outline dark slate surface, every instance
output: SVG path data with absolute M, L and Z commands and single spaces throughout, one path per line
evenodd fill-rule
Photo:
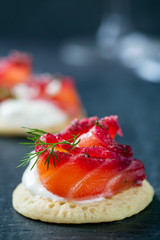
M 16 48 L 22 50 L 31 51 L 35 57 L 35 67 L 36 71 L 53 71 L 73 75 L 76 79 L 78 89 L 89 116 L 96 115 L 100 117 L 111 114 L 117 114 L 124 133 L 124 137 L 118 140 L 122 143 L 131 145 L 134 151 L 134 156 L 140 159 L 144 162 L 148 179 L 155 188 L 155 196 L 153 202 L 142 212 L 128 219 L 122 221 L 110 223 L 75 225 L 63 225 L 43 223 L 25 218 L 13 210 L 11 200 L 13 190 L 20 181 L 24 168 L 17 169 L 18 162 L 27 150 L 23 145 L 18 144 L 26 140 L 22 138 L 10 138 L 0 137 L 0 239 L 58 239 L 76 240 L 81 239 L 119 239 L 143 239 L 147 240 L 152 239 L 160 239 L 160 189 L 159 185 L 160 179 L 160 160 L 159 162 L 160 150 L 159 144 L 160 136 L 160 132 L 159 128 L 160 124 L 160 84 L 155 84 L 143 81 L 135 77 L 130 71 L 125 69 L 115 62 L 105 63 L 98 63 L 93 66 L 87 67 L 76 67 L 64 65 L 57 56 L 57 53 L 52 46 L 44 45 L 23 44 L 15 42 L 6 42 L 1 42 L 0 55 L 5 55 L 9 49 Z

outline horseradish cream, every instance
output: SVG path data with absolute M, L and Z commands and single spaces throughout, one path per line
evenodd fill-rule
M 24 126 L 34 128 L 40 128 L 63 124 L 68 120 L 68 117 L 66 113 L 55 105 L 54 104 L 47 101 L 38 99 L 33 101 L 34 100 L 20 99 L 10 99 L 3 101 L 0 105 L 0 119 L 1 125 L 5 126 L 16 127 L 20 127 Z
M 35 165 L 31 171 L 31 168 L 35 161 L 35 159 L 32 159 L 30 162 L 30 163 L 23 174 L 22 178 L 22 182 L 27 190 L 33 194 L 37 196 L 40 196 L 44 198 L 49 199 L 53 201 L 61 201 L 65 202 L 68 201 L 68 200 L 62 197 L 57 196 L 50 192 L 44 187 L 39 179 L 39 177 L 37 171 L 37 166 Z M 91 203 L 103 200 L 105 198 L 101 197 L 100 198 L 90 199 L 92 200 L 74 201 L 75 202 L 84 204 L 87 203 Z

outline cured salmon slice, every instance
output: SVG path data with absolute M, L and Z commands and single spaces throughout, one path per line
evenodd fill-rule
M 81 120 L 76 120 L 62 132 L 55 135 L 49 134 L 42 135 L 40 139 L 43 142 L 48 143 L 48 145 L 38 145 L 36 148 L 36 152 L 46 148 L 51 143 L 55 143 L 57 144 L 54 150 L 54 154 L 50 154 L 50 148 L 43 152 L 37 163 L 37 167 L 40 180 L 46 189 L 52 193 L 69 200 L 87 200 L 99 197 L 110 197 L 134 186 L 140 186 L 145 178 L 144 165 L 140 160 L 134 159 L 132 157 L 133 153 L 130 146 L 121 145 L 113 139 L 117 133 L 123 134 L 117 121 L 117 117 L 112 116 L 102 119 L 98 119 L 97 117 Z M 72 135 L 79 133 L 78 141 L 80 141 L 74 149 L 72 145 L 63 143 L 63 140 L 70 140 Z M 45 163 L 48 157 L 49 167 L 48 171 Z
M 80 112 L 82 112 L 82 107 L 80 99 L 78 93 L 77 93 L 75 85 L 73 79 L 69 77 L 63 77 L 61 78 L 62 84 L 60 91 L 52 97 L 53 100 L 57 102 L 59 107 L 66 111 L 71 115 L 69 116 L 79 116 Z
M 28 54 L 17 52 L 12 52 L 8 57 L 0 59 L 0 86 L 8 88 L 10 88 L 22 82 L 25 82 L 31 73 L 32 72 L 31 61 L 32 63 L 31 58 Z
M 122 162 L 114 159 L 110 161 L 106 160 L 106 162 L 98 168 L 93 171 L 89 173 L 80 181 L 74 186 L 71 189 L 68 196 L 67 197 L 73 200 L 74 199 L 84 200 L 89 199 L 96 197 L 112 197 L 112 196 L 138 184 L 138 182 L 134 179 L 138 178 L 139 180 L 140 186 L 141 184 L 141 179 L 142 181 L 145 177 L 143 164 L 139 164 L 139 161 L 124 161 Z
M 118 144 L 115 140 L 113 140 L 109 132 L 110 132 L 108 127 L 108 130 L 105 125 L 99 125 L 101 126 L 95 125 L 97 126 L 93 126 L 87 133 L 85 133 L 78 138 L 81 139 L 80 143 L 77 145 L 80 147 L 86 147 L 99 146 L 103 146 L 103 147 L 114 151 L 122 154 L 129 157 L 133 155 L 132 151 L 130 147 L 131 146 L 122 145 Z

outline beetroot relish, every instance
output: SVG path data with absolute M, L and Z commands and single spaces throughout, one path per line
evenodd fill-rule
M 53 157 L 50 157 L 48 170 L 44 163 L 50 151 L 49 149 L 43 153 L 37 163 L 37 167 L 40 180 L 46 189 L 56 195 L 72 200 L 83 200 L 101 197 L 111 197 L 129 188 L 142 185 L 142 181 L 145 179 L 144 164 L 139 160 L 132 158 L 133 154 L 132 150 L 130 146 L 123 145 L 114 140 L 116 133 L 122 135 L 121 129 L 117 121 L 117 116 L 111 116 L 100 119 L 93 117 L 80 120 L 75 120 L 63 131 L 55 135 L 48 133 L 41 136 L 40 140 L 41 140 L 47 143 L 56 143 L 71 139 L 73 136 L 79 134 L 78 139 L 82 139 L 81 140 L 76 148 L 72 150 L 73 146 L 66 144 L 60 144 L 55 147 L 55 152 L 59 160 L 59 163 L 54 156 L 54 160 L 56 163 L 56 169 L 53 163 Z M 40 145 L 35 148 L 36 152 L 40 151 L 49 145 Z

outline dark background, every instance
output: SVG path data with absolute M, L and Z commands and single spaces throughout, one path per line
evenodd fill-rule
M 99 25 L 103 15 L 109 13 L 112 9 L 112 1 L 102 0 L 36 0 L 34 1 L 30 0 L 26 1 L 18 0 L 0 0 L 0 38 L 8 38 L 12 40 L 18 38 L 28 40 L 36 40 L 40 41 L 44 40 L 53 42 L 62 41 L 66 38 L 77 36 L 93 36 Z M 126 12 L 126 4 L 129 11 L 131 20 L 136 29 L 155 36 L 160 36 L 160 29 L 159 25 L 160 19 L 160 0 L 122 0 L 120 1 L 116 0 L 116 10 Z
M 99 59 L 92 65 L 76 66 L 65 63 L 61 58 L 59 52 L 62 43 L 69 39 L 80 37 L 88 37 L 92 39 L 95 34 L 104 14 L 108 15 L 111 10 L 111 1 L 93 0 L 52 0 L 40 1 L 0 0 L 0 56 L 7 55 L 10 50 L 15 49 L 31 52 L 34 58 L 34 68 L 36 72 L 57 72 L 70 75 L 74 77 L 81 97 L 89 116 L 96 115 L 100 117 L 112 114 L 117 114 L 124 133 L 124 137 L 118 140 L 122 143 L 128 144 L 132 146 L 135 157 L 140 159 L 144 162 L 147 176 L 147 178 L 155 188 L 155 196 L 153 201 L 147 209 L 137 215 L 125 220 L 113 223 L 90 224 L 80 225 L 62 225 L 42 223 L 25 218 L 13 210 L 11 200 L 12 196 L 12 192 L 21 179 L 24 168 L 16 168 L 21 158 L 28 150 L 18 142 L 25 142 L 24 138 L 12 138 L 0 137 L 0 239 L 69 239 L 98 239 L 160 239 L 160 173 L 160 146 L 159 148 L 160 133 L 159 129 L 160 123 L 160 83 L 147 82 L 137 77 L 131 70 L 124 67 L 116 60 L 104 61 Z M 118 1 L 117 11 L 126 11 L 125 5 L 129 2 L 129 18 L 133 28 L 151 36 L 159 38 L 160 34 L 160 1 L 156 0 L 148 0 Z

